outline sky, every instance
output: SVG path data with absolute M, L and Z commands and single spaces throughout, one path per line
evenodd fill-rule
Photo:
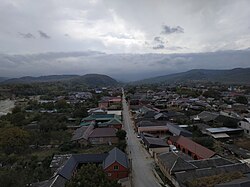
M 222 58 L 215 63 L 211 61 L 206 65 L 201 62 L 194 66 L 192 62 L 192 54 L 212 54 L 227 50 L 231 53 L 244 50 L 249 51 L 250 45 L 250 0 L 215 0 L 211 1 L 205 0 L 88 0 L 0 0 L 0 76 L 7 76 L 42 75 L 50 73 L 74 73 L 74 69 L 60 71 L 56 71 L 58 67 L 56 60 L 70 64 L 77 67 L 75 73 L 93 73 L 97 72 L 110 74 L 114 74 L 114 69 L 119 72 L 122 68 L 122 78 L 131 72 L 130 68 L 135 60 L 139 63 L 150 54 L 157 54 L 153 60 L 151 55 L 150 59 L 159 69 L 158 73 L 153 71 L 155 75 L 186 70 L 198 67 L 203 68 L 218 68 L 245 67 L 250 66 L 243 60 L 229 64 Z M 106 54 L 111 60 L 110 54 L 117 60 L 116 55 L 121 54 L 125 56 L 130 55 L 129 61 L 123 60 L 122 63 L 114 61 L 110 70 L 102 70 L 107 62 L 95 57 L 95 61 L 91 64 L 87 63 L 86 54 L 82 56 L 77 52 L 85 52 L 97 51 Z M 172 54 L 189 54 L 189 58 L 185 63 L 191 65 L 184 69 L 180 64 L 174 69 L 170 65 L 163 68 L 157 63 L 158 57 L 162 55 L 166 57 Z M 142 70 L 138 73 L 143 75 L 143 71 L 148 64 L 143 64 L 136 70 Z M 57 54 L 57 60 L 48 57 L 52 52 Z M 55 67 L 54 71 L 45 68 L 49 65 Z M 29 61 L 24 63 L 22 59 L 32 57 Z M 22 65 L 21 70 L 12 68 Z M 80 65 L 75 62 L 84 61 Z M 25 63 L 30 63 L 26 68 Z M 35 58 L 39 55 L 41 59 Z M 214 63 L 212 67 L 209 63 Z M 146 67 L 148 72 L 150 68 Z M 96 66 L 101 64 L 104 66 Z

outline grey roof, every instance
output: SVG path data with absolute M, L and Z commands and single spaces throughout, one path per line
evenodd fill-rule
M 137 125 L 136 123 L 137 127 L 155 126 L 165 126 L 166 125 L 166 121 L 156 121 L 152 120 L 154 121 L 146 120 L 142 120 L 138 122 L 137 121 Z
M 183 183 L 187 181 L 192 180 L 203 177 L 211 176 L 216 175 L 223 173 L 226 173 L 238 171 L 244 173 L 242 174 L 248 173 L 250 172 L 250 168 L 245 164 L 239 163 L 235 163 L 237 164 L 232 164 L 228 165 L 220 166 L 214 168 L 210 168 L 200 169 L 183 172 L 179 172 L 175 173 L 176 179 L 181 183 Z
M 162 117 L 165 118 L 167 118 L 167 116 L 162 113 L 159 113 L 155 115 L 154 118 L 155 119 L 157 120 L 158 119 Z
M 179 126 L 174 124 L 168 123 L 167 126 L 168 127 L 170 132 L 174 135 L 179 136 L 181 135 L 185 137 L 192 137 L 192 133 L 189 131 L 183 128 L 179 127 Z
M 178 157 L 176 161 L 171 169 L 171 173 L 174 172 L 182 171 L 193 170 L 197 168 L 197 167 L 190 163 L 186 161 L 179 157 Z
M 109 154 L 104 161 L 103 165 L 104 169 L 108 167 L 115 162 L 117 162 L 126 168 L 129 168 L 128 158 L 127 158 L 126 154 L 119 149 L 115 147 L 115 148 L 112 149 L 109 153 Z
M 212 158 L 200 160 L 192 160 L 187 162 L 194 164 L 197 168 L 201 169 L 202 168 L 207 168 L 220 166 L 234 164 L 234 163 L 224 158 L 220 157 L 214 157 L 216 158 Z
M 221 133 L 236 132 L 243 131 L 243 129 L 239 128 L 233 128 L 223 127 L 219 127 L 217 128 L 207 128 L 206 130 L 211 133 Z
M 72 155 L 73 154 L 67 154 L 63 155 L 54 155 L 50 165 L 50 168 L 55 168 L 55 169 L 59 168 L 65 164 Z
M 153 146 L 154 147 L 169 147 L 169 146 L 166 142 L 159 138 L 147 137 L 143 136 L 143 138 L 142 138 L 145 144 L 149 147 Z
M 215 187 L 249 187 L 250 185 L 250 179 L 248 178 L 245 178 L 241 179 L 237 179 L 227 183 L 219 184 L 215 185 Z
M 94 127 L 92 124 L 88 126 L 83 126 L 75 130 L 72 139 L 71 137 L 71 141 L 74 141 L 82 139 L 88 140 L 88 138 L 89 134 L 93 131 Z
M 58 173 L 61 176 L 68 180 L 71 178 L 73 171 L 77 168 L 78 164 L 89 163 L 102 163 L 107 156 L 107 154 L 103 153 L 105 154 L 80 154 L 72 155 L 66 163 L 61 169 Z
M 104 137 L 116 137 L 116 135 L 117 129 L 113 128 L 97 128 L 93 130 L 89 136 L 89 138 Z
M 65 184 L 67 180 L 59 175 L 57 175 L 53 177 L 48 180 L 43 181 L 35 183 L 32 184 L 32 187 L 61 187 L 65 186 Z
M 159 155 L 158 158 L 160 161 L 167 169 L 170 173 L 175 172 L 181 171 L 192 170 L 196 169 L 197 167 L 190 163 L 186 161 L 180 157 L 175 153 L 171 152 L 167 153 L 164 153 Z
M 208 122 L 213 120 L 217 118 L 219 115 L 218 113 L 208 112 L 209 111 L 204 111 L 199 114 L 198 115 L 199 118 L 203 121 Z
M 165 117 L 171 118 L 174 117 L 186 117 L 184 113 L 173 111 L 168 111 L 163 113 Z

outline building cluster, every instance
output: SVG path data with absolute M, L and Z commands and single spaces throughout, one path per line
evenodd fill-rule
M 54 156 L 51 162 L 50 167 L 54 175 L 48 180 L 42 182 L 44 183 L 39 183 L 39 186 L 49 187 L 60 187 L 65 186 L 66 182 L 70 180 L 76 173 L 78 169 L 80 169 L 82 165 L 87 164 L 93 164 L 100 165 L 110 180 L 118 180 L 123 178 L 127 178 L 129 174 L 129 162 L 126 154 L 116 147 L 107 153 L 93 154 L 74 154 L 58 155 L 54 155 Z
M 188 186 L 197 180 L 207 180 L 216 175 L 222 175 L 237 172 L 241 173 L 245 177 L 239 179 L 225 182 L 217 186 L 229 187 L 231 184 L 241 186 L 250 184 L 250 170 L 249 165 L 250 151 L 250 105 L 249 101 L 250 96 L 245 88 L 238 86 L 232 87 L 213 85 L 191 85 L 174 87 L 166 86 L 158 86 L 152 89 L 150 86 L 141 86 L 127 92 L 126 98 L 129 103 L 130 109 L 134 122 L 134 129 L 138 134 L 138 138 L 154 159 L 161 171 L 170 182 L 175 186 Z M 243 146 L 238 142 L 246 142 Z
M 121 97 L 104 97 L 99 103 L 99 108 L 93 108 L 88 110 L 89 116 L 82 118 L 80 124 L 72 128 L 76 128 L 70 141 L 85 145 L 91 144 L 93 145 L 104 144 L 108 144 L 110 145 L 118 143 L 117 131 L 121 129 L 123 125 L 122 120 L 122 114 Z

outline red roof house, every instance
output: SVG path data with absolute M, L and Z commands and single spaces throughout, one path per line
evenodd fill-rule
M 115 147 L 115 148 L 110 151 L 108 156 L 106 158 L 103 163 L 103 168 L 104 170 L 107 174 L 109 179 L 116 179 L 116 180 L 128 177 L 129 171 L 129 164 L 128 159 L 125 153 Z
M 205 159 L 213 157 L 216 153 L 213 151 L 195 142 L 188 138 L 181 136 L 174 136 L 169 138 L 169 143 L 174 145 L 178 148 L 183 152 L 191 156 L 196 160 L 201 159 Z

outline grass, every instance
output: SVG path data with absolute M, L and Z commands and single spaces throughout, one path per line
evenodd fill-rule
M 108 152 L 114 148 L 116 146 L 114 145 L 109 146 L 111 145 L 95 145 L 97 146 L 92 146 L 88 148 L 77 149 L 74 151 L 77 151 L 79 153 L 93 154 L 100 153 Z
M 108 152 L 112 149 L 114 148 L 114 146 L 104 145 L 96 145 L 98 146 L 93 146 L 85 148 L 74 148 L 68 151 L 63 152 L 58 149 L 59 148 L 54 148 L 41 150 L 37 150 L 32 152 L 31 155 L 33 156 L 37 156 L 39 159 L 40 160 L 49 156 L 52 156 L 54 154 L 76 154 L 81 153 L 92 154 Z
M 245 137 L 246 138 L 241 138 L 236 141 L 235 140 L 235 144 L 239 147 L 240 147 L 244 149 L 246 149 L 250 151 L 250 139 Z
M 49 156 L 53 156 L 51 155 L 60 153 L 59 149 L 57 148 L 50 148 L 52 149 L 37 150 L 32 152 L 31 154 L 32 156 L 36 156 L 40 159 L 38 160 L 42 160 L 42 159 L 47 157 Z

